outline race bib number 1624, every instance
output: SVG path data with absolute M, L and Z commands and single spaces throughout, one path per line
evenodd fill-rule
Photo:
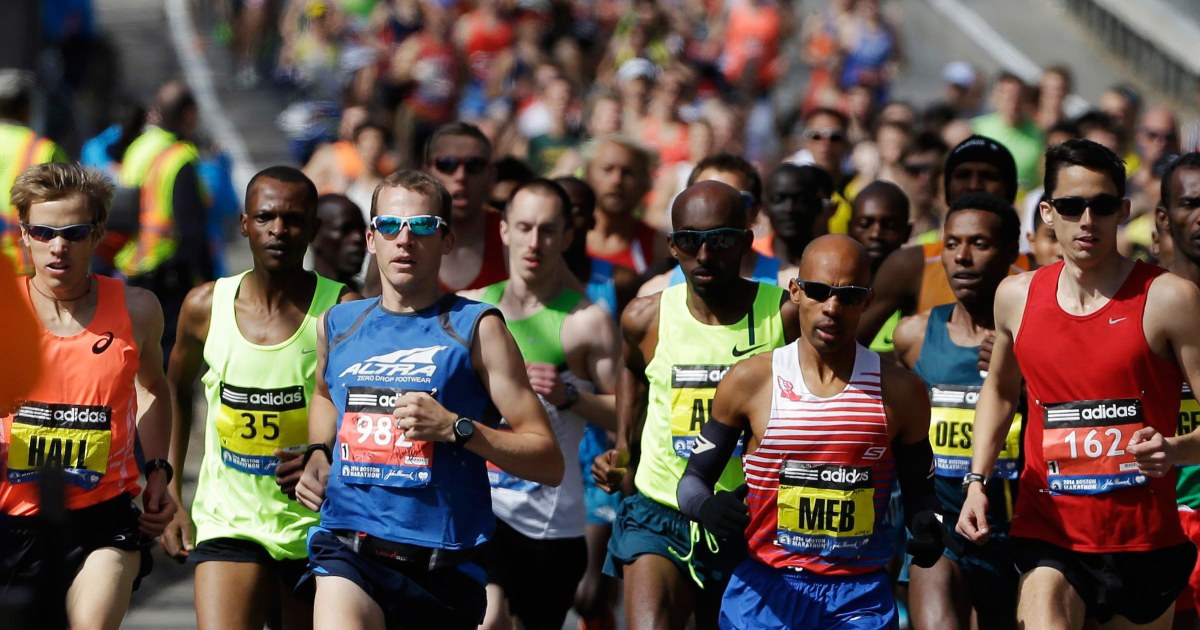
M 1057 493 L 1079 495 L 1101 494 L 1125 488 L 1145 486 L 1147 477 L 1139 471 L 1134 456 L 1125 450 L 1133 434 L 1145 425 L 1140 399 L 1107 399 L 1045 404 L 1045 420 L 1042 444 L 1050 491 Z

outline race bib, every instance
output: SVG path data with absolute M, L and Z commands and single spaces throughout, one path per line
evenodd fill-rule
M 398 398 L 409 390 L 375 387 L 349 386 L 347 390 L 345 412 L 340 419 L 337 439 L 340 458 L 340 475 L 345 482 L 403 488 L 423 487 L 431 484 L 434 447 L 432 442 L 407 440 L 402 431 L 395 428 L 394 412 Z
M 871 467 L 802 464 L 787 462 L 780 476 L 777 502 L 778 510 L 777 543 L 787 550 L 802 554 L 838 558 L 857 557 L 874 532 L 875 517 L 874 502 L 874 488 Z
M 1194 394 L 1189 386 L 1185 383 L 1182 390 L 1180 410 L 1178 419 L 1176 435 L 1181 436 L 1193 432 L 1200 424 L 1200 404 L 1198 404 Z
M 222 461 L 226 466 L 244 473 L 259 475 L 274 475 L 279 460 L 273 453 L 278 449 L 293 449 L 307 445 L 307 403 L 303 386 L 268 389 L 241 387 L 220 383 L 220 404 L 215 421 Z
M 973 427 L 980 386 L 938 385 L 931 388 L 930 396 L 931 400 L 930 439 L 934 453 L 935 473 L 939 476 L 960 479 L 970 470 L 973 447 Z M 1015 416 L 991 476 L 1004 479 L 1017 479 L 1020 472 L 1020 459 L 1022 416 L 1018 412 Z
M 689 458 L 703 424 L 711 418 L 712 404 L 716 388 L 729 369 L 729 365 L 677 365 L 671 367 L 670 414 L 670 422 L 672 447 L 678 457 Z M 740 437 L 733 456 L 740 456 L 743 450 L 742 438 Z
M 12 484 L 35 482 L 44 467 L 58 467 L 64 470 L 66 481 L 85 490 L 96 488 L 106 471 L 111 445 L 111 408 L 107 406 L 56 404 L 27 401 L 20 405 L 13 416 L 7 463 L 7 481 Z
M 1139 471 L 1134 457 L 1125 450 L 1132 435 L 1145 425 L 1140 399 L 1106 399 L 1045 404 L 1045 421 L 1042 444 L 1050 490 L 1056 493 L 1079 495 L 1101 494 L 1124 488 L 1145 486 L 1147 477 Z

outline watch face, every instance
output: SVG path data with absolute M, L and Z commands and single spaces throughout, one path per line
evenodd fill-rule
M 470 437 L 474 431 L 474 426 L 470 419 L 466 418 L 460 418 L 455 421 L 454 428 L 455 433 L 461 437 L 464 438 Z

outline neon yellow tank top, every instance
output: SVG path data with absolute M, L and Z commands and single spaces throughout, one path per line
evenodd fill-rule
M 343 284 L 318 276 L 314 295 L 304 321 L 289 339 L 271 346 L 254 345 L 244 339 L 236 323 L 234 301 L 245 273 L 215 281 L 210 326 L 203 354 L 209 369 L 202 378 L 208 406 L 204 455 L 192 510 L 197 542 L 219 538 L 233 538 L 257 542 L 276 560 L 305 558 L 307 529 L 318 523 L 318 516 L 282 494 L 275 481 L 276 449 L 302 449 L 307 443 L 307 412 L 315 381 L 317 328 L 319 315 L 337 302 Z
M 635 484 L 640 493 L 677 510 L 676 490 L 701 427 L 709 419 L 716 387 L 731 365 L 750 356 L 785 346 L 783 321 L 780 312 L 783 288 L 759 283 L 758 292 L 749 313 L 735 324 L 727 326 L 702 324 L 692 317 L 686 304 L 687 284 L 673 286 L 661 292 L 658 328 L 659 338 L 655 353 L 646 370 L 649 392 L 646 419 L 641 438 L 641 457 L 635 476 Z M 744 481 L 739 449 L 737 457 L 730 460 L 716 486 L 716 490 L 733 490 Z

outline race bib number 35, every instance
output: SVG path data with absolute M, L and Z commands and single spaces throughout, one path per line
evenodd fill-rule
M 1137 399 L 1109 399 L 1048 404 L 1044 405 L 1046 415 L 1042 443 L 1050 490 L 1057 493 L 1079 495 L 1101 494 L 1124 488 L 1144 486 L 1147 482 L 1146 476 L 1139 472 L 1134 457 L 1125 450 L 1133 434 L 1145 425 L 1141 402 Z
M 269 389 L 241 387 L 220 383 L 220 405 L 215 422 L 223 463 L 227 466 L 245 473 L 259 475 L 273 475 L 278 464 L 274 451 L 302 446 L 307 443 L 307 403 L 303 386 Z
M 395 487 L 425 487 L 431 482 L 434 451 L 434 444 L 426 441 L 411 441 L 405 438 L 404 432 L 396 428 L 393 414 L 397 400 L 405 391 L 388 388 L 352 386 L 347 388 L 346 410 L 340 421 L 337 438 L 340 468 L 338 472 L 345 482 Z
M 970 469 L 974 443 L 973 427 L 976 405 L 981 387 L 975 386 L 939 385 L 931 388 L 930 396 L 931 402 L 930 439 L 934 454 L 936 475 L 960 480 Z M 1022 416 L 1018 413 L 1015 417 L 993 470 L 993 476 L 1005 479 L 1016 479 L 1020 472 L 1020 457 Z
M 7 480 L 11 483 L 26 483 L 36 481 L 42 468 L 51 466 L 63 468 L 67 482 L 88 491 L 97 486 L 106 470 L 111 444 L 111 408 L 106 406 L 93 406 L 24 402 L 13 416 L 7 464 Z
M 730 367 L 725 365 L 673 365 L 671 369 L 671 395 L 670 423 L 672 446 L 676 455 L 683 458 L 689 458 L 703 424 L 711 417 L 711 409 L 716 387 Z
M 778 519 L 777 542 L 786 549 L 798 553 L 828 557 L 856 557 L 869 540 L 875 525 L 874 486 L 870 467 L 827 465 L 807 465 L 788 462 L 780 476 L 778 498 Z

